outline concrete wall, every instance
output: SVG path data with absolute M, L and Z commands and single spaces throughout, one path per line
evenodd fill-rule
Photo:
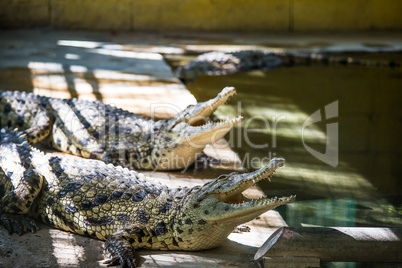
M 112 0 L 0 0 L 0 28 L 21 28 L 49 26 L 54 28 L 71 29 L 106 30 L 196 31 L 310 31 L 333 30 L 402 30 L 402 0 L 396 0 Z

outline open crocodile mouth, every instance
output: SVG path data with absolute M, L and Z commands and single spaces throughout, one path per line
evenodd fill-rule
M 212 144 L 219 140 L 235 126 L 241 122 L 242 118 L 241 116 L 234 118 L 229 118 L 215 122 L 208 119 L 208 116 L 220 106 L 225 103 L 228 99 L 230 97 L 236 93 L 235 87 L 225 87 L 215 98 L 205 102 L 199 103 L 187 111 L 188 115 L 187 116 L 183 116 L 181 121 L 186 121 L 190 127 L 187 127 L 187 135 L 186 139 L 190 144 L 204 146 L 207 144 Z
M 268 198 L 262 197 L 258 199 L 252 199 L 247 197 L 243 195 L 243 192 L 253 186 L 258 182 L 267 178 L 270 182 L 273 175 L 277 168 L 281 167 L 285 164 L 285 160 L 280 158 L 275 158 L 270 161 L 271 162 L 259 170 L 249 173 L 241 174 L 237 182 L 234 186 L 224 192 L 220 194 L 221 201 L 230 207 L 237 209 L 242 208 L 253 208 L 269 206 L 271 205 L 276 207 L 280 205 L 290 203 L 294 201 L 297 196 L 293 195 L 286 197 L 279 197 Z
M 220 106 L 224 104 L 229 98 L 235 94 L 236 94 L 236 91 L 234 87 L 225 87 L 216 97 L 207 101 L 202 103 L 199 107 L 194 107 L 195 109 L 192 113 L 191 115 L 184 117 L 184 119 L 189 125 L 194 126 L 198 126 L 203 125 L 207 122 L 206 120 L 208 117 L 210 115 Z
M 182 142 L 186 141 L 191 144 L 196 145 L 204 146 L 207 144 L 213 144 L 216 142 L 229 132 L 233 127 L 241 122 L 242 118 L 240 115 L 236 118 L 228 119 L 224 121 L 214 122 L 209 122 L 205 124 L 198 126 L 192 126 L 191 128 L 187 128 L 188 130 L 188 136 L 184 137 Z

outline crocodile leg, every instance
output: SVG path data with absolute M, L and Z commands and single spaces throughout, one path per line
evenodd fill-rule
M 27 231 L 34 232 L 38 230 L 38 227 L 34 221 L 25 215 L 11 214 L 7 213 L 3 213 L 3 203 L 2 201 L 6 193 L 10 193 L 13 188 L 12 182 L 6 179 L 5 181 L 6 175 L 2 169 L 0 169 L 0 184 L 0 225 L 8 231 L 10 235 L 14 233 L 21 235 Z
M 8 191 L 4 187 L 0 193 L 0 212 L 3 212 L 0 216 L 0 225 L 7 229 L 10 234 L 15 233 L 21 235 L 27 231 L 34 232 L 39 229 L 35 221 L 29 218 L 26 214 L 31 206 L 33 201 L 40 192 L 43 181 L 43 177 L 39 173 L 32 169 L 24 170 L 24 177 L 14 190 Z M 0 181 L 7 179 L 4 172 L 0 171 Z
M 40 229 L 39 228 L 35 221 L 26 215 L 14 214 L 5 213 L 0 215 L 0 225 L 8 231 L 10 235 L 14 233 L 18 233 L 16 234 L 21 235 L 28 231 L 33 233 Z
M 28 142 L 31 144 L 38 142 L 42 140 L 49 135 L 54 121 L 54 117 L 46 111 L 46 106 L 38 103 L 38 100 L 27 100 L 12 98 L 1 97 L 0 100 L 0 126 L 7 126 L 11 128 L 17 128 L 24 131 L 27 135 Z
M 23 178 L 20 183 L 16 185 L 15 189 L 11 191 L 2 198 L 2 211 L 7 213 L 26 214 L 31 206 L 34 200 L 37 196 L 41 190 L 43 181 L 43 176 L 35 170 L 31 169 L 28 169 L 23 172 Z
M 131 244 L 141 244 L 142 241 L 147 242 L 145 238 L 149 237 L 149 234 L 145 228 L 141 227 L 137 224 L 130 224 L 112 234 L 107 240 L 105 244 L 105 255 L 111 258 L 103 262 L 109 266 L 116 265 L 120 263 L 121 267 L 136 267 L 136 262 L 134 254 L 134 249 Z
M 24 131 L 27 135 L 28 143 L 32 144 L 40 141 L 46 138 L 51 132 L 52 127 L 54 122 L 54 116 L 47 112 L 43 111 L 41 113 L 37 114 L 36 115 L 33 120 L 34 120 L 35 124 L 30 128 Z
M 2 147 L 2 153 L 0 157 L 0 225 L 7 229 L 10 234 L 15 233 L 22 234 L 27 231 L 35 232 L 39 228 L 34 221 L 30 219 L 26 215 L 32 206 L 33 202 L 39 195 L 45 180 L 43 176 L 35 167 L 40 165 L 40 157 L 33 159 L 31 152 L 26 150 L 23 145 L 27 146 L 25 136 L 22 132 L 11 131 L 6 128 L 0 129 L 0 142 Z M 38 153 L 38 156 L 45 156 L 41 153 Z

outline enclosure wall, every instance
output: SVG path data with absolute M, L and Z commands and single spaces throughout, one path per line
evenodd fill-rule
M 327 0 L 323 1 L 311 0 L 116 0 L 112 1 L 108 0 L 1 0 L 0 5 L 0 28 L 9 28 L 49 27 L 66 29 L 107 30 L 171 31 L 300 31 L 324 31 L 384 30 L 402 30 L 402 1 L 398 0 Z

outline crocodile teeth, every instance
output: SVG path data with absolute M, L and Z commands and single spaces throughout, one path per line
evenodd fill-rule
M 275 196 L 276 197 L 270 198 L 262 198 L 254 200 L 248 201 L 249 202 L 244 201 L 240 203 L 231 204 L 231 206 L 234 208 L 249 207 L 254 207 L 270 205 L 275 204 L 281 204 L 293 202 L 296 197 L 295 195 L 292 195 L 288 197 L 281 197 L 279 198 Z

